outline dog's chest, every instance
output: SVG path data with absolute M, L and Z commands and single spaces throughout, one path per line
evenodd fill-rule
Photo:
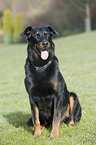
M 53 94 L 52 96 L 43 97 L 39 97 L 38 95 L 38 97 L 34 96 L 33 99 L 37 106 L 38 106 L 40 115 L 41 116 L 45 119 L 43 120 L 47 120 L 46 121 L 50 119 L 52 120 L 53 108 L 52 110 L 53 106 L 53 96 L 54 98 Z
M 41 80 L 41 82 L 34 84 L 33 88 L 32 89 L 32 96 L 37 97 L 46 97 L 51 96 L 55 94 L 56 87 L 56 83 L 54 82 L 55 83 L 44 81 L 46 82 L 42 82 Z

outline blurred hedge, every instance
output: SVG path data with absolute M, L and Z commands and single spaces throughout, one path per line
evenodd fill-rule
M 5 12 L 4 10 L 3 17 L 3 28 L 4 38 L 4 42 L 7 43 L 11 43 L 11 41 L 12 37 L 11 39 L 12 35 L 11 37 L 13 25 L 12 14 L 10 10 L 6 10 Z
M 3 27 L 4 41 L 5 44 L 12 43 L 16 43 L 21 41 L 20 37 L 19 36 L 19 35 L 23 30 L 24 19 L 22 14 L 18 13 L 18 15 L 17 13 L 13 19 L 12 14 L 13 13 L 9 10 L 5 10 L 3 13 Z
M 2 30 L 2 22 L 0 17 L 0 30 Z
M 14 22 L 14 42 L 17 42 L 15 43 L 20 42 L 20 38 L 19 35 L 23 30 L 24 18 L 22 14 L 20 13 L 19 13 L 15 15 Z
M 3 17 L 3 30 L 4 34 L 12 34 L 12 26 L 13 24 L 12 19 L 12 15 L 11 11 L 7 10 L 5 12 L 4 10 Z

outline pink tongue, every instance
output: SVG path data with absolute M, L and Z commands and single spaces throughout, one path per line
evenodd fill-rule
M 48 52 L 46 51 L 41 51 L 41 57 L 44 61 L 45 60 L 48 58 Z

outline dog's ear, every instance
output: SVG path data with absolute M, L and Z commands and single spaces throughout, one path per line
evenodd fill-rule
M 32 27 L 30 26 L 26 28 L 20 35 L 20 36 L 24 36 L 28 38 L 32 37 L 31 36 Z
M 45 27 L 47 27 L 49 31 L 52 36 L 55 35 L 59 36 L 59 34 L 54 28 L 49 25 L 45 25 Z

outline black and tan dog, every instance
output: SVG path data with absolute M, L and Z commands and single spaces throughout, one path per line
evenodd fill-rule
M 52 125 L 52 131 L 50 137 L 53 138 L 58 136 L 59 135 L 59 131 L 60 123 L 65 122 L 66 124 L 70 124 L 73 125 L 80 120 L 81 116 L 81 107 L 76 94 L 68 91 L 67 88 L 66 84 L 62 75 L 59 69 L 58 60 L 56 56 L 55 55 L 55 46 L 53 42 L 52 41 L 52 36 L 56 34 L 58 35 L 58 34 L 55 29 L 48 25 L 41 27 L 28 27 L 21 33 L 21 37 L 23 35 L 26 37 L 28 44 L 27 50 L 28 56 L 26 60 L 25 69 L 25 74 L 26 78 L 25 79 L 25 83 L 26 89 L 28 93 L 31 107 L 32 114 L 32 118 L 33 119 L 29 120 L 29 124 L 30 124 L 30 120 L 34 126 L 34 137 L 40 135 L 41 135 L 41 125 L 43 125 L 47 126 Z

